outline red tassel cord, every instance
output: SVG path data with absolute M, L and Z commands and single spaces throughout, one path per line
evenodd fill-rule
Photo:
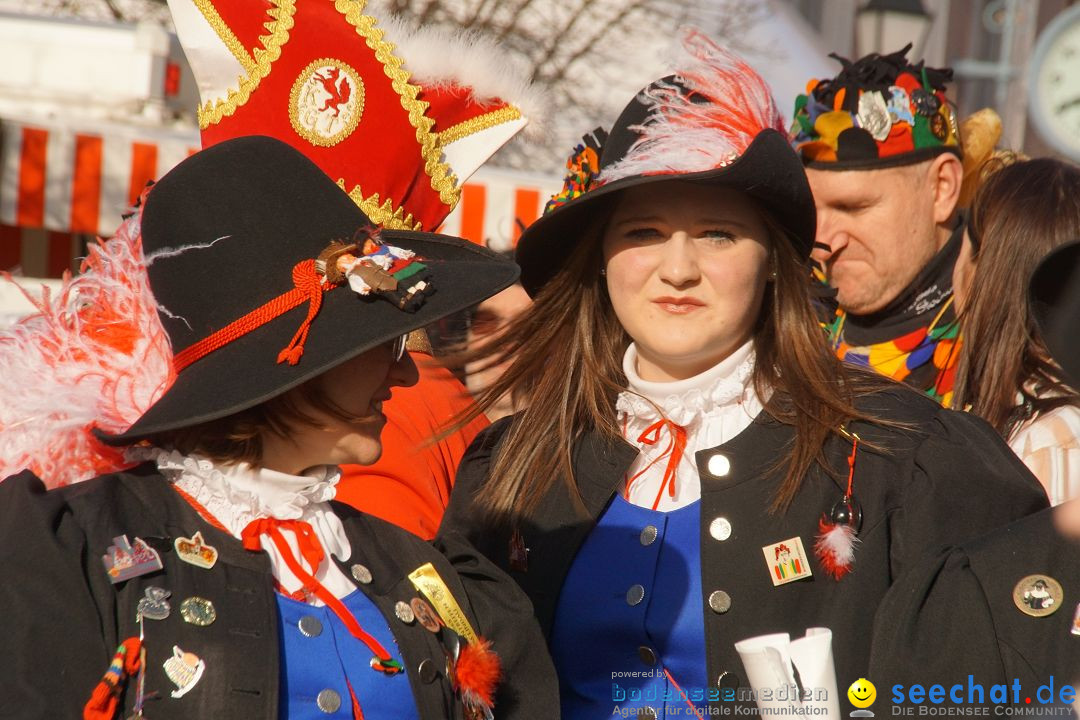
M 475 642 L 463 645 L 454 667 L 453 674 L 454 685 L 461 697 L 468 718 L 492 718 L 495 690 L 501 678 L 501 660 L 491 648 L 491 643 L 483 638 L 478 638 Z
M 819 532 L 814 545 L 815 554 L 826 573 L 835 580 L 839 580 L 851 571 L 858 542 L 857 532 L 861 512 L 855 502 L 853 495 L 853 479 L 858 440 L 858 436 L 853 436 L 852 450 L 848 459 L 849 473 L 846 493 L 842 499 L 832 510 L 830 515 L 823 515 L 819 522 Z
M 127 639 L 117 648 L 109 667 L 101 680 L 93 690 L 90 698 L 84 707 L 83 714 L 84 720 L 113 720 L 127 678 L 139 671 L 141 642 L 138 638 L 132 637 Z

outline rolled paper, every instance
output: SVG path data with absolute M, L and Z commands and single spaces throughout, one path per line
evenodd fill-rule
M 786 632 L 753 637 L 734 643 L 742 661 L 747 679 L 762 716 L 793 714 L 792 709 L 797 709 L 799 714 L 807 714 L 807 708 L 815 708 L 813 716 L 840 720 L 839 703 L 831 644 L 831 631 L 827 628 L 808 628 L 805 637 L 792 641 Z

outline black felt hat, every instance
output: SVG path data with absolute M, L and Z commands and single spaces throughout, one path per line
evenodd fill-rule
M 1032 276 L 1029 287 L 1032 311 L 1038 324 L 1044 341 L 1053 358 L 1067 374 L 1069 384 L 1075 388 L 1080 388 L 1080 239 L 1057 247 L 1040 262 Z
M 362 297 L 345 283 L 312 282 L 311 267 L 334 240 L 349 243 L 372 226 L 367 217 L 341 189 L 305 156 L 279 140 L 254 135 L 224 142 L 192 155 L 167 174 L 148 193 L 142 215 L 142 241 L 150 284 L 176 358 L 201 356 L 179 370 L 172 385 L 125 433 L 100 437 L 111 444 L 128 444 L 145 436 L 220 418 L 264 402 L 373 347 L 477 303 L 516 281 L 517 266 L 468 241 L 424 232 L 384 229 L 377 237 L 383 244 L 413 252 L 426 269 L 429 296 L 410 313 L 376 292 Z M 293 307 L 275 315 L 282 303 Z M 266 320 L 253 328 L 253 317 Z
M 544 215 L 522 233 L 517 246 L 516 260 L 522 269 L 521 285 L 534 296 L 561 266 L 593 214 L 604 209 L 622 190 L 649 183 L 675 180 L 728 187 L 742 191 L 758 202 L 785 230 L 801 256 L 808 258 L 815 234 L 816 212 L 801 160 L 789 144 L 767 85 L 753 69 L 697 32 L 690 34 L 684 42 L 691 61 L 676 74 L 651 83 L 628 104 L 616 121 L 609 135 L 596 131 L 571 155 L 563 190 L 548 203 Z

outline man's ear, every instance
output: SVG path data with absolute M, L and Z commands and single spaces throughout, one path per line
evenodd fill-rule
M 931 184 L 933 195 L 933 213 L 935 224 L 945 224 L 951 220 L 959 199 L 963 177 L 963 165 L 959 158 L 951 152 L 944 152 L 932 160 L 928 174 L 928 180 Z

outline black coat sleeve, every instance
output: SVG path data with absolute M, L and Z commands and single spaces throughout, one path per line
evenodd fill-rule
M 512 579 L 476 550 L 461 534 L 451 531 L 441 533 L 435 541 L 436 547 L 450 560 L 465 589 L 474 617 L 478 618 L 477 633 L 492 642 L 492 647 L 500 658 L 503 673 L 495 701 L 495 716 L 501 720 L 510 720 L 542 717 L 557 720 L 559 716 L 558 683 L 555 671 L 529 599 Z
M 476 497 L 488 479 L 502 438 L 510 425 L 511 418 L 502 418 L 477 435 L 459 464 L 454 487 L 440 526 L 439 535 L 456 534 L 484 556 L 501 563 L 506 558 L 509 533 L 505 529 L 493 526 L 477 504 Z
M 993 429 L 983 420 L 970 414 L 941 409 L 927 427 L 927 434 L 914 452 L 909 482 L 903 485 L 900 503 L 891 511 L 889 520 L 892 532 L 891 567 L 893 578 L 898 578 L 907 570 L 947 546 L 959 544 L 1047 507 L 1048 501 L 1042 486 Z
M 0 718 L 81 718 L 83 706 L 107 669 L 115 647 L 110 647 L 104 628 L 103 614 L 93 599 L 91 581 L 84 568 L 84 558 L 104 548 L 87 548 L 83 530 L 77 525 L 61 492 L 47 493 L 41 481 L 28 472 L 0 481 L 0 616 L 5 622 L 4 652 L 0 652 Z
M 928 687 L 937 683 L 947 687 L 957 682 L 966 686 L 968 675 L 973 675 L 975 682 L 987 685 L 1006 682 L 1005 669 L 996 637 L 993 617 L 984 588 L 972 571 L 968 557 L 961 549 L 950 549 L 940 553 L 908 574 L 890 590 L 877 611 L 872 645 L 869 677 L 877 684 L 879 696 L 892 702 L 893 686 L 899 684 L 906 688 L 915 683 Z

